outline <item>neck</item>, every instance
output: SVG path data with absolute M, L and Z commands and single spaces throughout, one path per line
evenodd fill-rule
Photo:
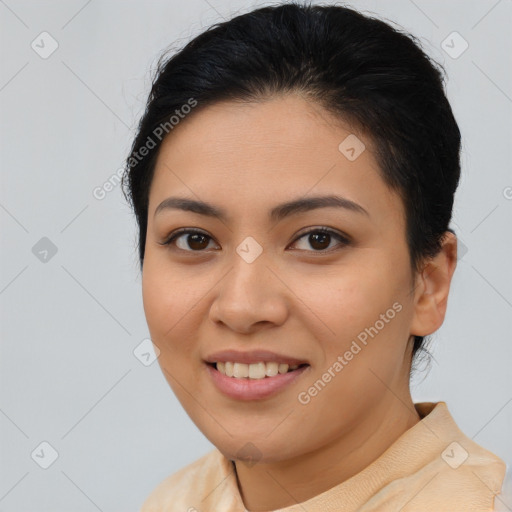
M 342 483 L 361 471 L 373 462 L 403 434 L 420 420 L 407 387 L 402 397 L 389 391 L 378 406 L 372 410 L 358 423 L 357 427 L 319 449 L 290 460 L 268 463 L 257 464 L 251 467 L 239 462 L 235 462 L 236 470 L 240 492 L 246 508 L 252 512 L 272 510 L 289 506 L 306 501 Z

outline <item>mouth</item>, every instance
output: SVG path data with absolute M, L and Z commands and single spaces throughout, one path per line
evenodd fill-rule
M 259 380 L 273 378 L 279 375 L 287 374 L 309 365 L 307 363 L 299 364 L 280 363 L 273 361 L 261 361 L 249 364 L 240 362 L 228 361 L 217 361 L 219 362 L 206 363 L 212 368 L 218 371 L 220 374 L 229 378 L 242 379 Z
M 245 363 L 226 361 L 218 361 L 216 362 L 206 362 L 205 366 L 215 388 L 224 396 L 239 401 L 253 401 L 266 399 L 274 396 L 292 386 L 306 372 L 311 368 L 308 363 L 296 364 L 278 363 L 274 361 L 261 361 L 253 363 Z

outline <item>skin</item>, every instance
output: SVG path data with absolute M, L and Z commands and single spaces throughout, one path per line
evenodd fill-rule
M 447 231 L 441 252 L 413 276 L 405 234 L 405 215 L 402 201 L 380 178 L 370 139 L 298 95 L 290 94 L 255 103 L 220 102 L 191 114 L 162 142 L 149 195 L 148 228 L 142 279 L 144 308 L 152 340 L 160 351 L 159 362 L 165 376 L 189 416 L 209 440 L 235 464 L 240 492 L 246 507 L 253 512 L 281 508 L 310 499 L 358 473 L 381 455 L 396 439 L 420 420 L 412 401 L 409 386 L 412 335 L 427 335 L 439 329 L 444 319 L 451 280 L 456 264 L 456 237 Z M 203 361 L 210 353 L 226 349 L 244 350 L 265 349 L 307 360 L 310 366 L 290 387 L 267 399 L 245 402 L 224 396 L 213 384 Z M 305 391 L 351 346 L 352 341 L 397 302 L 403 307 L 322 390 L 305 405 L 298 401 L 298 393 Z M 336 193 L 361 205 L 369 215 L 331 207 L 299 213 L 276 223 L 268 220 L 268 211 L 277 204 L 297 198 Z M 163 210 L 155 216 L 156 207 L 171 195 L 203 200 L 225 209 L 229 218 L 225 221 L 175 209 Z M 197 228 L 209 236 L 199 245 L 189 244 L 185 233 L 172 246 L 160 245 L 177 228 Z M 331 236 L 319 249 L 304 232 L 323 226 L 350 237 L 347 245 Z M 367 146 L 357 159 L 350 162 L 337 147 L 352 132 Z M 235 250 L 248 235 L 254 238 L 264 251 L 249 264 Z M 238 452 L 250 441 L 256 448 L 257 464 L 244 463 Z

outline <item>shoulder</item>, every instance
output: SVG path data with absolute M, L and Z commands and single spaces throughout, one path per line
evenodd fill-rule
M 495 497 L 494 506 L 493 512 L 507 512 L 511 510 L 512 504 L 512 465 L 508 462 L 506 472 L 501 489 L 501 492 Z
M 390 450 L 388 456 L 381 457 L 380 469 L 389 471 L 388 482 L 368 504 L 380 499 L 379 505 L 394 500 L 402 506 L 401 510 L 418 512 L 422 511 L 443 510 L 474 512 L 492 511 L 503 482 L 506 467 L 504 461 L 466 435 L 458 427 L 445 402 L 414 404 L 422 419 L 401 437 Z M 388 463 L 384 468 L 382 461 Z
M 229 461 L 215 448 L 210 452 L 176 472 L 158 484 L 143 504 L 139 512 L 160 512 L 178 509 L 185 511 L 194 510 L 194 505 L 200 503 L 220 481 L 226 481 L 226 485 L 230 483 L 229 476 L 235 478 L 234 474 L 229 466 Z

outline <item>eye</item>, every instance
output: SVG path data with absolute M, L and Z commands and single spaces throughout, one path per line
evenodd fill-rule
M 295 244 L 302 239 L 305 238 L 305 244 L 309 244 L 314 250 L 308 252 L 330 252 L 334 249 L 329 248 L 333 239 L 338 240 L 339 244 L 338 245 L 344 246 L 350 244 L 350 240 L 346 237 L 334 231 L 327 228 L 322 227 L 320 228 L 315 228 L 308 231 L 297 238 L 294 243 Z M 304 248 L 300 249 L 304 251 Z M 306 247 L 305 250 L 309 250 Z
M 213 240 L 209 235 L 201 231 L 193 229 L 183 228 L 171 234 L 165 241 L 159 245 L 174 246 L 181 250 L 188 252 L 204 252 Z M 350 244 L 350 240 L 346 237 L 330 229 L 323 227 L 318 227 L 308 231 L 296 238 L 292 245 L 296 245 L 301 239 L 305 239 L 305 243 L 315 250 L 311 251 L 307 247 L 298 249 L 312 252 L 332 252 L 331 243 L 335 240 L 339 241 L 338 245 L 345 246 Z
M 191 252 L 202 252 L 203 250 L 208 248 L 209 242 L 214 240 L 210 236 L 201 231 L 192 229 L 181 229 L 171 234 L 172 235 L 160 244 L 168 246 L 174 245 L 181 250 Z

